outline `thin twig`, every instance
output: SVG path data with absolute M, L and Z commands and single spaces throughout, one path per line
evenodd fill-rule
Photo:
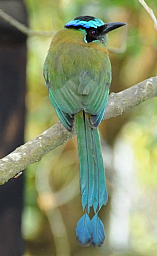
M 5 12 L 1 9 L 0 10 L 0 17 L 10 24 L 11 25 L 23 33 L 29 36 L 51 36 L 56 32 L 51 31 L 53 32 L 39 31 L 35 31 L 22 24 L 12 17 Z
M 11 25 L 20 31 L 28 36 L 47 36 L 47 37 L 51 36 L 55 34 L 55 31 L 50 32 L 44 31 L 35 31 L 31 29 L 19 22 L 8 14 L 1 9 L 0 10 L 0 17 L 10 24 Z M 128 29 L 124 30 L 124 38 L 123 38 L 121 47 L 119 48 L 110 47 L 108 48 L 110 52 L 117 53 L 121 53 L 125 52 L 126 48 L 126 40 L 127 34 L 127 30 Z
M 124 29 L 124 31 L 122 35 L 121 43 L 121 47 L 119 48 L 117 48 L 109 46 L 108 48 L 109 52 L 116 53 L 117 54 L 121 54 L 125 52 L 126 51 L 127 41 L 128 27 L 129 26 L 125 26 Z
M 59 121 L 58 123 L 27 143 L 21 146 L 7 156 L 0 160 L 0 184 L 4 183 L 31 164 L 39 161 L 46 154 L 60 145 L 64 144 L 66 142 L 76 134 L 75 128 L 72 132 L 68 132 L 62 125 Z M 121 92 L 117 93 L 111 93 L 109 99 L 107 107 L 105 112 L 104 119 L 108 119 L 122 114 L 125 110 L 130 109 L 134 107 L 147 100 L 157 96 L 157 77 L 152 77 Z
M 139 2 L 144 8 L 150 16 L 154 23 L 154 28 L 157 32 L 157 20 L 152 9 L 148 6 L 144 0 L 139 0 Z
M 78 190 L 79 186 L 76 185 L 76 176 L 73 181 L 65 187 L 64 187 L 60 190 L 56 192 L 53 191 L 50 185 L 50 175 L 51 171 L 54 167 L 59 158 L 59 157 L 62 152 L 64 148 L 64 147 L 60 150 L 60 154 L 56 156 L 58 157 L 52 156 L 51 168 L 39 168 L 39 169 L 36 176 L 36 188 L 38 192 L 39 197 L 38 199 L 38 203 L 40 208 L 45 211 L 46 214 L 49 221 L 52 233 L 53 233 L 54 241 L 56 249 L 56 256 L 58 255 L 70 256 L 71 252 L 70 251 L 70 247 L 68 238 L 68 234 L 59 206 L 65 203 L 73 198 L 76 193 L 76 189 Z M 67 198 L 66 202 L 63 198 Z M 73 194 L 73 188 L 75 192 Z M 77 176 L 77 181 L 79 180 Z M 59 229 L 58 226 L 58 222 L 59 224 Z M 75 183 L 74 185 L 72 184 Z

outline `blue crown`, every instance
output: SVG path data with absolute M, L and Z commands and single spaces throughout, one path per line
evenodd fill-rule
M 69 27 L 78 27 L 89 28 L 91 27 L 96 28 L 101 26 L 105 24 L 103 21 L 92 16 L 81 16 L 77 17 L 73 20 L 67 23 L 67 24 L 64 26 L 68 28 Z

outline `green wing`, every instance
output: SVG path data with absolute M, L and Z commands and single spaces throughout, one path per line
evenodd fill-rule
M 51 47 L 44 64 L 44 75 L 49 92 L 49 96 L 51 101 L 55 108 L 58 116 L 61 121 L 68 130 L 72 130 L 74 115 L 82 110 L 91 115 L 90 119 L 92 127 L 97 127 L 100 123 L 103 117 L 106 105 L 107 105 L 109 90 L 111 79 L 111 71 L 110 62 L 108 57 L 106 53 L 101 52 L 96 49 L 88 47 L 84 47 L 80 45 L 61 45 L 57 51 L 56 46 Z

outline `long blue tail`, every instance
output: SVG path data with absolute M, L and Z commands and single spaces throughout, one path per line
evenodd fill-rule
M 75 115 L 75 121 L 77 133 L 78 147 L 79 158 L 80 170 L 80 186 L 82 198 L 82 206 L 85 213 L 77 223 L 76 232 L 77 239 L 79 243 L 83 246 L 87 246 L 91 245 L 96 246 L 96 245 L 101 246 L 105 238 L 104 229 L 103 223 L 98 216 L 98 213 L 102 206 L 106 204 L 107 200 L 107 194 L 105 180 L 105 172 L 103 162 L 99 133 L 98 129 L 92 129 L 89 120 L 89 115 L 82 111 Z M 90 220 L 89 216 L 90 208 L 93 207 L 95 213 L 94 217 Z

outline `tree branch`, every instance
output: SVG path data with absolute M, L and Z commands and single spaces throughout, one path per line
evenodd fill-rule
M 29 28 L 18 21 L 5 12 L 1 9 L 0 10 L 0 17 L 14 27 L 20 31 L 28 36 L 51 36 L 55 33 L 54 31 L 50 32 L 42 31 L 35 31 Z
M 50 32 L 46 31 L 36 31 L 29 28 L 18 21 L 12 17 L 4 11 L 1 8 L 0 10 L 0 18 L 1 18 L 20 31 L 28 36 L 43 36 L 43 37 L 47 36 L 47 37 L 51 36 L 55 34 L 55 31 Z M 109 45 L 108 49 L 110 52 L 117 53 L 117 54 L 124 53 L 126 50 L 127 39 L 127 35 L 128 29 L 126 28 L 128 27 L 124 28 L 123 38 L 122 39 L 122 43 L 120 48 L 110 47 Z
M 147 12 L 153 21 L 154 25 L 154 28 L 157 32 L 157 20 L 152 9 L 148 6 L 144 0 L 139 0 L 139 2 L 144 8 Z
M 72 132 L 69 132 L 64 128 L 60 122 L 59 122 L 41 134 L 23 145 L 19 147 L 14 151 L 2 159 L 0 161 L 0 184 L 6 183 L 9 179 L 14 177 L 18 173 L 23 170 L 31 164 L 37 162 L 46 154 L 60 145 L 65 143 L 76 134 L 75 128 Z M 120 115 L 126 110 L 134 107 L 147 100 L 157 96 L 157 77 L 152 77 L 125 90 L 118 93 L 112 93 L 110 94 L 108 103 L 103 120 Z

